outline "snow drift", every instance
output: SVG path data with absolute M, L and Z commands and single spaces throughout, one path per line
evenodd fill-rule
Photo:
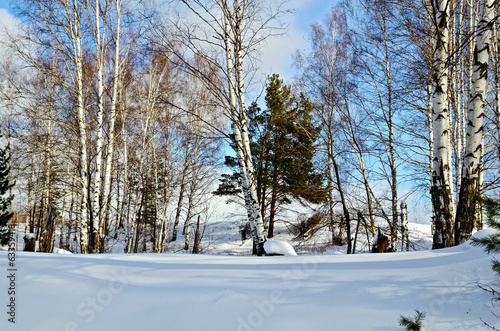
M 479 289 L 477 283 L 490 284 L 497 280 L 490 266 L 490 257 L 480 249 L 466 244 L 448 249 L 406 253 L 343 255 L 312 255 L 272 257 L 255 257 L 173 254 L 107 255 L 65 255 L 16 252 L 16 324 L 9 323 L 5 312 L 0 322 L 0 330 L 56 331 L 61 330 L 202 330 L 206 331 L 295 330 L 403 330 L 398 325 L 398 315 L 413 315 L 415 308 L 428 313 L 424 322 L 425 330 L 476 330 L 484 327 L 481 318 L 494 326 L 500 326 L 499 319 L 491 314 L 498 308 L 492 306 L 492 295 Z M 3 276 L 0 285 L 6 312 L 8 279 Z M 7 252 L 1 251 L 0 258 L 7 265 Z

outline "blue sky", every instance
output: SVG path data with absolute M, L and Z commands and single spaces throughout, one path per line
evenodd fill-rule
M 263 64 L 261 72 L 265 75 L 277 72 L 287 81 L 291 78 L 292 53 L 297 49 L 307 49 L 307 39 L 311 24 L 320 21 L 330 10 L 332 6 L 338 0 L 289 0 L 287 7 L 295 9 L 295 14 L 287 18 L 290 24 L 288 35 L 272 39 L 262 52 L 261 57 Z M 10 0 L 0 0 L 0 9 L 8 9 Z M 0 19 L 5 19 L 3 15 L 0 15 Z

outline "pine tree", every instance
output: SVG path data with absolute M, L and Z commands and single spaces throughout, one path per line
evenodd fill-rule
M 422 330 L 422 322 L 426 315 L 426 313 L 418 310 L 415 310 L 415 314 L 413 318 L 406 317 L 404 316 L 400 316 L 399 323 L 399 325 L 406 328 L 406 330 L 413 331 L 418 331 Z
M 477 201 L 473 203 L 482 203 L 486 211 L 486 222 L 490 228 L 498 231 L 482 238 L 472 237 L 471 241 L 473 246 L 479 246 L 483 247 L 488 254 L 500 252 L 500 222 L 499 218 L 500 214 L 500 202 L 489 198 L 473 198 Z M 500 276 L 500 261 L 492 258 L 492 269 Z
M 0 244 L 3 245 L 7 244 L 10 236 L 10 230 L 7 225 L 7 224 L 12 217 L 13 213 L 9 212 L 9 208 L 13 198 L 13 195 L 9 194 L 10 190 L 13 186 L 10 182 L 10 156 L 8 152 L 8 148 L 6 146 L 4 149 L 0 149 Z
M 291 202 L 290 198 L 305 200 L 314 203 L 320 203 L 325 200 L 327 191 L 324 185 L 323 176 L 317 172 L 313 160 L 316 149 L 316 143 L 319 133 L 319 127 L 314 125 L 311 114 L 313 109 L 312 105 L 308 98 L 302 94 L 297 97 L 292 95 L 289 87 L 283 84 L 278 75 L 269 76 L 265 100 L 267 109 L 263 110 L 254 102 L 248 109 L 249 123 L 249 132 L 251 136 L 251 150 L 255 172 L 257 195 L 262 215 L 269 219 L 268 238 L 273 237 L 273 230 L 277 207 L 281 204 L 287 204 Z M 239 191 L 238 174 L 222 176 L 220 187 L 213 193 L 220 195 L 233 195 Z M 226 157 L 226 165 L 232 167 L 236 165 L 234 158 Z

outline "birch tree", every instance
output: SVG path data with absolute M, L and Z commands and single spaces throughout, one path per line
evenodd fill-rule
M 396 157 L 396 141 L 398 137 L 396 126 L 397 95 L 395 91 L 396 81 L 394 73 L 399 69 L 395 57 L 400 54 L 395 46 L 399 41 L 398 35 L 394 31 L 396 24 L 392 14 L 397 8 L 390 1 L 382 0 L 372 0 L 368 1 L 360 1 L 368 17 L 368 22 L 364 23 L 359 22 L 361 26 L 361 31 L 357 36 L 370 46 L 360 49 L 360 68 L 361 86 L 359 95 L 361 104 L 368 116 L 373 122 L 371 131 L 375 146 L 381 144 L 380 154 L 376 157 L 380 159 L 381 167 L 380 176 L 385 180 L 390 188 L 391 202 L 388 223 L 390 231 L 391 248 L 395 251 L 398 232 L 398 161 Z
M 256 185 L 253 168 L 252 157 L 250 147 L 250 140 L 248 136 L 248 129 L 245 102 L 245 96 L 243 70 L 243 39 L 242 28 L 243 18 L 246 8 L 241 6 L 240 0 L 235 0 L 232 14 L 225 3 L 224 14 L 224 38 L 226 55 L 228 78 L 228 82 L 230 93 L 230 109 L 234 138 L 240 171 L 243 191 L 248 214 L 248 218 L 251 226 L 257 255 L 261 255 L 265 254 L 264 245 L 266 239 L 264 231 L 264 223 L 257 197 Z M 235 72 L 233 80 L 233 69 Z M 243 5 L 247 4 L 245 0 Z M 235 63 L 233 64 L 233 55 Z
M 491 43 L 491 38 L 494 22 L 495 0 L 482 0 L 480 4 L 480 19 L 477 28 L 477 39 L 474 51 L 474 59 L 468 109 L 466 141 L 461 187 L 458 204 L 455 229 L 455 244 L 460 244 L 469 239 L 476 224 L 477 210 L 477 204 L 476 197 L 482 194 L 482 187 L 481 174 L 483 165 L 484 145 L 484 124 L 487 82 L 487 78 Z
M 257 255 L 265 254 L 263 245 L 265 241 L 264 224 L 260 210 L 257 196 L 248 129 L 245 94 L 246 94 L 245 82 L 247 66 L 244 61 L 248 61 L 258 46 L 264 40 L 270 35 L 269 29 L 272 22 L 283 12 L 279 4 L 269 11 L 267 9 L 273 6 L 253 0 L 249 1 L 233 0 L 198 0 L 192 1 L 180 0 L 190 13 L 194 14 L 197 23 L 187 25 L 174 22 L 176 39 L 192 54 L 203 57 L 206 61 L 222 72 L 222 76 L 208 76 L 202 73 L 195 67 L 187 65 L 188 70 L 193 74 L 198 76 L 213 95 L 221 107 L 226 108 L 226 115 L 232 124 L 232 142 L 237 156 L 247 215 L 250 222 Z M 185 55 L 179 54 L 185 65 L 188 61 Z M 164 37 L 169 35 L 164 31 L 160 32 Z
M 100 252 L 102 226 L 100 206 L 100 201 L 102 170 L 102 163 L 104 143 L 104 79 L 106 48 L 104 44 L 106 41 L 106 25 L 103 26 L 101 31 L 101 20 L 106 23 L 106 16 L 108 13 L 107 2 L 105 2 L 105 7 L 103 10 L 99 0 L 96 0 L 92 9 L 94 15 L 93 28 L 95 47 L 96 73 L 97 87 L 97 121 L 97 134 L 95 164 L 96 162 L 94 181 L 94 199 L 92 221 L 91 225 L 90 246 L 89 250 L 93 253 Z
M 310 39 L 312 50 L 307 57 L 298 50 L 295 55 L 295 65 L 300 73 L 299 79 L 303 88 L 314 98 L 316 115 L 322 126 L 321 136 L 323 141 L 323 152 L 326 158 L 328 181 L 328 212 L 332 230 L 332 242 L 340 242 L 340 233 L 337 227 L 335 207 L 336 200 L 335 196 L 336 182 L 334 160 L 336 153 L 336 134 L 340 115 L 349 88 L 349 76 L 353 70 L 355 62 L 355 55 L 352 47 L 351 33 L 348 28 L 345 14 L 338 8 L 334 7 L 322 23 L 316 23 L 311 26 L 311 34 Z M 368 203 L 370 210 L 370 218 L 372 222 L 372 233 L 375 234 L 370 197 L 368 197 Z
M 431 196 L 433 208 L 433 226 L 434 230 L 433 239 L 433 249 L 453 246 L 454 204 L 451 163 L 450 113 L 448 107 L 448 62 L 449 12 L 451 0 L 434 0 L 432 4 L 434 9 L 434 24 L 436 33 L 434 59 L 432 110 L 433 114 L 432 120 L 433 126 L 433 169 L 431 189 Z

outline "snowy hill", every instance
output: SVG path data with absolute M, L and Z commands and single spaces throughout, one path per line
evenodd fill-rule
M 413 315 L 415 309 L 426 311 L 425 330 L 476 330 L 485 329 L 482 319 L 494 326 L 500 327 L 500 320 L 491 314 L 498 309 L 492 305 L 493 296 L 478 288 L 477 283 L 493 284 L 498 280 L 490 267 L 490 257 L 479 248 L 465 244 L 451 249 L 389 254 L 317 255 L 262 257 L 173 254 L 101 255 L 65 255 L 17 252 L 15 285 L 16 289 L 16 324 L 9 323 L 5 312 L 0 322 L 0 330 L 56 331 L 61 330 L 134 330 L 193 330 L 214 331 L 235 330 L 239 331 L 262 330 L 403 330 L 398 325 L 398 315 Z M 7 303 L 8 278 L 3 276 L 1 282 L 4 311 Z M 2 250 L 0 257 L 6 271 L 8 261 L 7 252 Z

